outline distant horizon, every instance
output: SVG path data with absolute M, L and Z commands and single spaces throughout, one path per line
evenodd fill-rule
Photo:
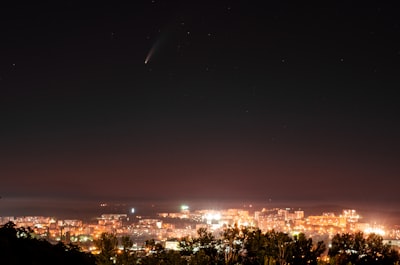
M 164 212 L 180 212 L 180 205 L 188 205 L 192 211 L 206 209 L 222 210 L 231 208 L 244 209 L 251 211 L 259 211 L 264 208 L 268 209 L 275 208 L 289 208 L 303 210 L 306 216 L 322 214 L 324 212 L 333 212 L 339 215 L 343 209 L 355 209 L 364 218 L 378 223 L 390 225 L 400 225 L 400 211 L 393 207 L 388 206 L 384 207 L 380 204 L 364 204 L 361 202 L 354 202 L 312 201 L 291 201 L 287 200 L 262 202 L 264 201 L 248 200 L 239 201 L 229 200 L 214 200 L 208 199 L 198 200 L 178 200 L 174 199 L 166 200 L 157 199 L 153 200 L 149 199 L 145 200 L 132 199 L 118 200 L 101 200 L 94 198 L 82 200 L 74 198 L 62 199 L 51 199 L 43 197 L 4 197 L 0 199 L 0 217 L 11 216 L 49 216 L 59 218 L 93 218 L 103 213 L 129 213 L 129 208 L 135 208 L 135 215 L 149 216 Z M 106 203 L 108 207 L 101 207 L 100 203 Z

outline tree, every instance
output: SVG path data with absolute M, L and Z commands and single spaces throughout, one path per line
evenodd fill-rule
M 218 263 L 219 257 L 217 247 L 218 242 L 217 241 L 211 232 L 208 232 L 207 228 L 199 228 L 197 232 L 198 233 L 198 237 L 193 240 L 194 249 L 198 250 L 196 251 L 203 250 L 204 254 L 208 256 L 211 264 L 215 264 Z
M 179 247 L 181 255 L 185 256 L 189 256 L 193 254 L 194 252 L 194 242 L 191 238 L 187 236 L 187 237 L 182 238 L 179 242 Z
M 337 265 L 346 264 L 394 264 L 399 261 L 399 254 L 389 246 L 387 244 L 383 244 L 383 238 L 380 236 L 375 234 L 371 234 L 364 238 L 362 231 L 354 234 L 348 234 L 348 233 L 335 235 L 332 240 L 332 246 L 329 250 L 328 254 L 333 264 L 339 264 Z
M 114 263 L 114 259 L 116 258 L 118 242 L 117 238 L 115 234 L 106 233 L 102 233 L 99 239 L 95 241 L 95 246 L 99 249 L 100 253 L 96 256 L 97 262 L 98 265 L 113 265 Z
M 188 263 L 190 265 L 206 265 L 210 264 L 210 256 L 206 255 L 205 251 L 201 249 L 202 250 L 197 251 L 196 253 L 192 254 Z
M 236 223 L 233 227 L 229 227 L 224 230 L 223 233 L 223 240 L 225 247 L 224 246 L 225 260 L 225 264 L 234 264 L 238 261 L 239 253 L 240 249 L 242 249 L 243 237 L 241 236 L 241 232 Z
M 131 252 L 131 249 L 133 245 L 133 241 L 131 240 L 129 236 L 122 236 L 120 240 L 122 245 L 123 249 L 121 253 L 118 253 L 116 263 L 118 265 L 125 265 L 136 264 L 137 260 L 137 258 L 135 254 Z
M 179 252 L 175 251 L 165 251 L 165 250 L 158 253 L 154 253 L 146 256 L 141 259 L 140 262 L 141 265 L 186 265 L 187 263 L 185 259 L 181 256 Z
M 194 241 L 200 245 L 201 247 L 206 248 L 210 246 L 214 243 L 215 239 L 211 232 L 208 232 L 207 228 L 199 228 L 197 232 L 198 234 L 198 238 Z
M 263 265 L 265 262 L 267 253 L 266 248 L 266 238 L 265 234 L 262 233 L 260 229 L 256 229 L 256 230 L 249 231 L 251 230 L 246 230 L 245 238 L 244 243 L 244 250 L 245 248 L 244 255 L 243 264 L 249 265 L 252 264 L 261 264 Z
M 349 263 L 354 264 L 357 262 L 359 256 L 364 244 L 363 234 L 360 231 L 359 233 L 353 234 L 348 233 L 338 234 L 333 237 L 331 243 L 331 247 L 329 250 L 328 254 L 330 257 L 332 263 L 338 265 L 345 265 Z
M 399 261 L 399 257 L 398 252 L 394 250 L 388 245 L 383 243 L 383 238 L 376 234 L 369 234 L 365 240 L 365 245 L 362 253 L 359 258 L 361 264 L 393 264 L 397 261 Z
M 183 258 L 182 257 L 178 251 L 174 251 L 170 250 L 172 251 L 164 251 L 160 256 L 160 260 L 161 260 L 160 264 L 163 265 L 186 265 L 187 263 L 185 259 Z
M 95 260 L 91 254 L 83 253 L 77 245 L 70 244 L 66 245 L 60 242 L 56 245 L 50 244 L 47 240 L 38 239 L 34 236 L 32 230 L 28 228 L 16 228 L 14 223 L 10 222 L 0 227 L 0 264 L 24 265 L 27 264 L 41 264 L 45 265 L 50 264 L 56 264 L 65 265 L 69 264 L 90 265 L 95 265 Z
M 311 238 L 306 238 L 305 234 L 301 233 L 294 237 L 294 241 L 292 251 L 293 256 L 292 259 L 292 263 L 298 265 L 307 265 L 305 264 L 317 265 L 319 257 L 324 253 L 326 249 L 326 245 L 320 240 L 315 246 Z
M 291 252 L 292 250 L 292 244 L 293 240 L 288 235 L 288 234 L 281 232 L 275 234 L 275 241 L 276 247 L 278 251 L 277 260 L 280 265 L 284 265 L 288 264 L 289 261 L 292 254 Z
M 145 249 L 149 252 L 158 253 L 164 250 L 164 248 L 160 243 L 156 243 L 154 239 L 150 239 L 145 241 Z
M 220 240 L 216 240 L 212 233 L 208 232 L 207 228 L 199 228 L 197 232 L 198 237 L 192 239 L 188 237 L 183 238 L 179 243 L 181 255 L 188 257 L 190 264 L 223 264 L 223 257 L 219 251 L 218 248 L 221 244 Z

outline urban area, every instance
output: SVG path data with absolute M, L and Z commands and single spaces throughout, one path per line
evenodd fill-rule
M 58 242 L 73 243 L 79 246 L 85 251 L 96 253 L 97 249 L 94 243 L 104 233 L 114 234 L 118 237 L 127 236 L 132 240 L 134 250 L 144 250 L 146 240 L 152 239 L 161 244 L 166 249 L 179 250 L 179 240 L 187 237 L 192 238 L 196 237 L 200 228 L 208 229 L 217 239 L 223 233 L 224 229 L 235 226 L 257 228 L 264 232 L 273 230 L 293 235 L 302 233 L 316 241 L 321 240 L 328 242 L 337 234 L 362 232 L 367 235 L 372 233 L 381 236 L 386 243 L 396 247 L 400 246 L 400 226 L 385 227 L 379 224 L 365 222 L 355 209 L 344 209 L 341 213 L 323 212 L 319 215 L 312 215 L 306 216 L 304 210 L 289 208 L 277 208 L 254 210 L 250 206 L 246 209 L 236 209 L 214 210 L 207 209 L 191 211 L 188 205 L 182 205 L 179 212 L 166 212 L 158 213 L 154 216 L 143 216 L 135 214 L 135 209 L 131 208 L 129 213 L 109 213 L 99 216 L 91 221 L 86 221 L 75 219 L 60 219 L 44 216 L 25 216 L 21 217 L 7 216 L 0 217 L 0 226 L 12 221 L 18 227 L 30 228 L 36 236 L 54 243 Z

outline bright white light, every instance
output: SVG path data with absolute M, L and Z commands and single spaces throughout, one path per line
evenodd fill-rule
M 221 218 L 221 214 L 219 213 L 208 213 L 205 215 L 205 219 L 210 220 L 208 221 L 215 220 L 220 220 Z
M 131 208 L 131 213 L 134 214 L 135 212 L 135 208 Z
M 385 235 L 385 231 L 383 229 L 379 228 L 366 228 L 364 231 L 364 233 L 369 234 L 373 233 L 378 235 L 383 236 Z

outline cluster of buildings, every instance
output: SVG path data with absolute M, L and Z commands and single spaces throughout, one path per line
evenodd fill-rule
M 187 206 L 183 206 L 180 212 L 170 213 L 160 213 L 152 217 L 145 217 L 133 214 L 104 214 L 90 222 L 66 219 L 62 220 L 51 217 L 32 216 L 18 217 L 0 217 L 0 224 L 4 224 L 10 221 L 14 222 L 18 227 L 30 227 L 37 236 L 53 242 L 63 241 L 67 243 L 71 242 L 80 245 L 85 251 L 96 251 L 94 241 L 99 238 L 102 233 L 113 233 L 119 236 L 129 236 L 134 243 L 134 248 L 141 249 L 147 239 L 153 239 L 165 243 L 165 246 L 177 246 L 173 241 L 185 237 L 197 237 L 198 228 L 206 228 L 218 237 L 225 228 L 236 225 L 238 226 L 257 227 L 264 232 L 272 230 L 290 233 L 304 233 L 311 237 L 329 239 L 337 233 L 353 233 L 357 231 L 380 234 L 386 239 L 395 241 L 400 239 L 400 227 L 396 227 L 386 230 L 383 226 L 362 222 L 360 217 L 356 210 L 343 210 L 340 215 L 327 212 L 320 215 L 305 216 L 304 211 L 290 208 L 279 208 L 263 209 L 259 211 L 252 211 L 240 209 L 212 210 L 202 210 L 190 211 Z

